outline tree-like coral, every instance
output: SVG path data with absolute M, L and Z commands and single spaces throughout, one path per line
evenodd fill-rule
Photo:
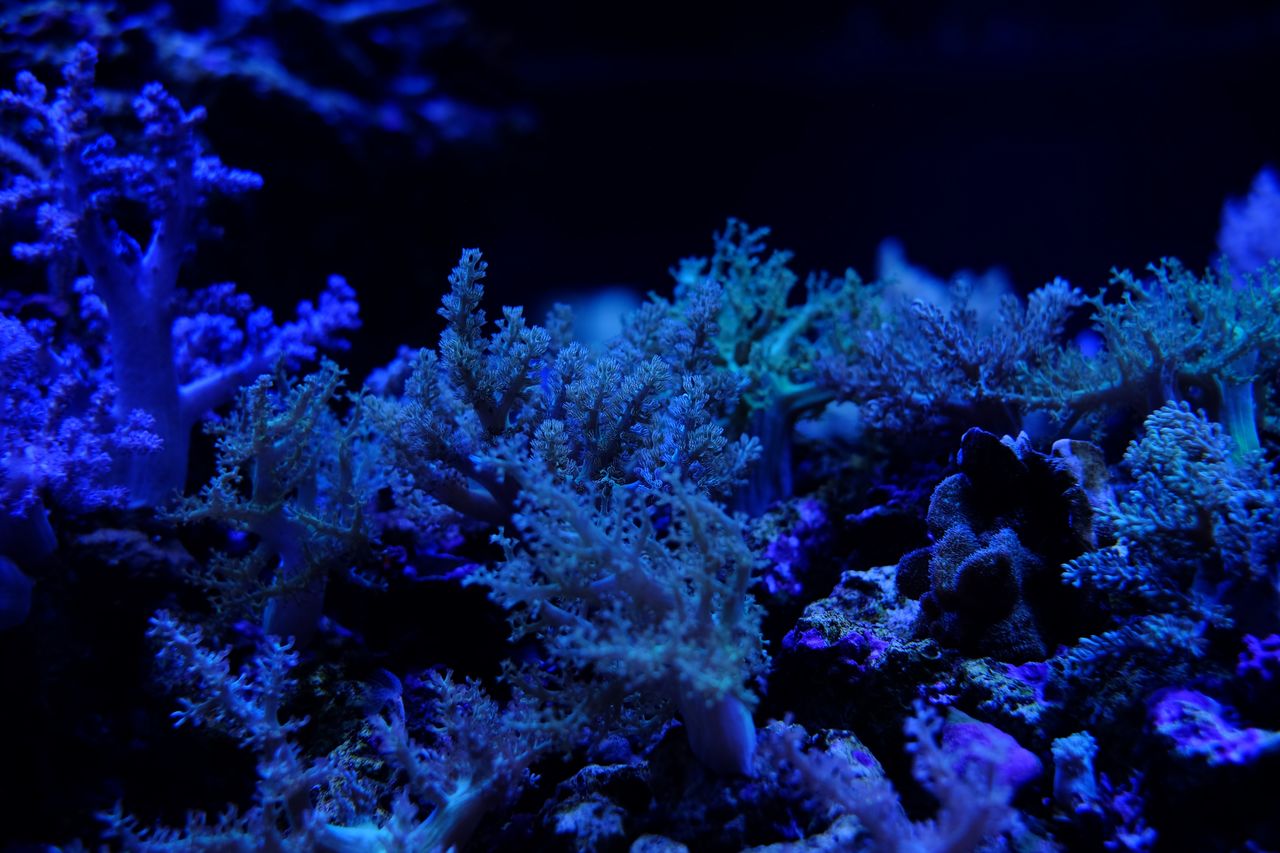
M 1146 419 L 1143 437 L 1131 444 L 1124 458 L 1134 480 L 1113 505 L 1102 509 L 1102 524 L 1115 541 L 1066 563 L 1063 578 L 1101 601 L 1115 627 L 1081 641 L 1057 660 L 1069 677 L 1085 679 L 1120 662 L 1131 671 L 1135 653 L 1146 663 L 1131 681 L 1159 687 L 1160 674 L 1206 651 L 1210 627 L 1263 634 L 1274 631 L 1280 618 L 1276 572 L 1280 541 L 1276 534 L 1276 485 L 1274 472 L 1255 454 L 1238 459 L 1235 446 L 1221 427 L 1183 403 L 1164 405 Z
M 1084 297 L 1079 291 L 1060 279 L 1032 292 L 1024 303 L 1011 293 L 1001 296 L 995 317 L 981 318 L 964 279 L 954 284 L 950 309 L 918 298 L 908 305 L 889 299 L 881 323 L 866 327 L 864 334 L 832 349 L 822 363 L 826 381 L 842 398 L 858 403 L 870 424 L 915 435 L 927 425 L 952 428 L 978 425 L 1015 434 L 1030 427 L 1025 420 L 1033 409 L 1024 398 L 1025 374 L 1055 359 L 1068 321 Z
M 820 410 L 836 396 L 829 383 L 823 383 L 819 368 L 822 353 L 832 348 L 832 337 L 846 338 L 874 314 L 875 289 L 864 285 L 852 269 L 839 276 L 811 272 L 802 284 L 790 267 L 791 252 L 767 249 L 768 228 L 752 228 L 737 219 L 729 219 L 724 229 L 714 236 L 714 251 L 709 258 L 686 258 L 672 271 L 676 284 L 671 303 L 656 299 L 653 303 L 677 316 L 705 314 L 706 341 L 704 374 L 712 366 L 742 389 L 727 411 L 731 431 L 753 435 L 761 444 L 761 460 L 736 498 L 739 506 L 756 515 L 775 501 L 791 496 L 792 432 L 797 420 Z
M 159 647 L 158 665 L 173 689 L 182 692 L 174 725 L 204 726 L 228 736 L 256 754 L 258 779 L 252 806 L 242 812 L 231 806 L 212 823 L 204 813 L 191 813 L 183 830 L 145 826 L 118 806 L 101 816 L 108 826 L 105 834 L 125 850 L 147 853 L 182 850 L 262 850 L 367 853 L 390 850 L 447 851 L 464 845 L 485 812 L 509 799 L 526 782 L 528 765 L 553 741 L 532 707 L 519 697 L 507 706 L 500 706 L 472 682 L 458 683 L 448 674 L 432 673 L 425 684 L 434 697 L 427 710 L 432 739 L 425 747 L 408 734 L 403 700 L 397 688 L 382 698 L 383 712 L 370 717 L 370 737 L 394 776 L 402 775 L 406 784 L 396 792 L 379 795 L 374 780 L 358 778 L 338 752 L 310 759 L 297 739 L 308 719 L 286 717 L 284 711 L 296 686 L 293 673 L 300 660 L 289 644 L 272 639 L 235 674 L 227 650 L 210 651 L 200 632 L 162 611 L 152 619 L 149 634 Z M 312 799 L 315 788 L 327 793 L 319 805 Z
M 1112 275 L 1120 298 L 1112 300 L 1103 292 L 1089 298 L 1094 329 L 1101 339 L 1101 350 L 1090 355 L 1078 348 L 1061 349 L 1051 361 L 1027 366 L 1024 404 L 1057 411 L 1068 425 L 1082 418 L 1097 421 L 1100 416 L 1128 407 L 1145 416 L 1167 402 L 1196 401 L 1225 426 L 1240 454 L 1259 449 L 1254 382 L 1273 368 L 1280 355 L 1280 269 L 1266 268 L 1235 286 L 1229 276 L 1211 269 L 1199 276 L 1170 258 L 1150 267 L 1151 278 L 1145 280 L 1125 270 Z
M 1166 404 L 1145 420 L 1143 438 L 1132 443 L 1124 456 L 1134 483 L 1103 516 L 1116 541 L 1113 545 L 1086 554 L 1066 565 L 1066 578 L 1105 596 L 1115 614 L 1155 610 L 1197 613 L 1203 607 L 1228 606 L 1240 627 L 1263 632 L 1280 620 L 1275 587 L 1276 560 L 1280 544 L 1273 525 L 1277 514 L 1275 474 L 1258 455 L 1237 460 L 1234 446 L 1222 428 L 1185 404 Z
M 518 484 L 478 462 L 510 446 L 523 446 L 557 478 L 582 490 L 594 484 L 637 485 L 661 492 L 668 477 L 682 477 L 708 493 L 725 494 L 740 482 L 759 449 L 748 437 L 728 435 L 718 415 L 727 394 L 723 378 L 697 356 L 703 329 L 697 317 L 678 322 L 660 319 L 640 341 L 637 327 L 613 354 L 599 354 L 525 321 L 521 309 L 507 307 L 488 335 L 481 302 L 487 266 L 477 250 L 466 250 L 449 278 L 451 287 L 440 310 L 447 323 L 437 348 L 418 351 L 400 395 L 368 399 L 366 405 L 383 434 L 389 458 L 405 476 L 397 483 L 398 501 L 415 504 L 415 493 L 430 496 L 464 516 L 489 524 L 508 524 L 516 508 Z M 672 347 L 661 357 L 661 340 L 684 337 L 685 345 Z M 638 325 L 654 319 L 642 312 Z
M 328 574 L 352 562 L 369 535 L 365 510 L 375 488 L 369 438 L 362 430 L 358 405 L 344 423 L 331 408 L 342 386 L 343 371 L 326 359 L 318 371 L 295 383 L 284 375 L 265 375 L 241 391 L 238 404 L 227 418 L 209 425 L 208 431 L 217 437 L 217 474 L 196 496 L 185 498 L 169 515 L 184 522 L 214 519 L 254 536 L 254 546 L 241 556 L 220 554 L 193 580 L 207 590 L 222 622 L 260 616 L 267 634 L 307 641 L 320 619 Z
M 21 117 L 24 138 L 7 141 L 22 156 L 6 158 L 15 167 L 12 179 L 0 194 L 0 210 L 34 210 L 38 237 L 13 246 L 18 259 L 49 264 L 55 296 L 67 299 L 73 282 L 83 269 L 93 278 L 89 288 L 105 308 L 111 380 L 118 390 L 114 406 L 121 423 L 138 409 L 149 414 L 162 445 L 145 464 L 124 463 L 120 478 L 134 504 L 155 506 L 172 498 L 184 484 L 191 426 L 212 408 L 230 400 L 237 389 L 279 358 L 309 358 L 338 332 L 358 325 L 354 293 L 341 279 L 333 278 L 317 307 L 305 302 L 298 321 L 283 328 L 273 328 L 269 313 L 245 311 L 246 329 L 229 328 L 225 313 L 198 312 L 188 324 L 175 324 L 181 266 L 197 235 L 200 211 L 212 194 L 237 195 L 260 187 L 261 176 L 229 167 L 204 151 L 196 132 L 205 115 L 202 108 L 186 111 L 158 83 L 148 85 L 133 103 L 141 132 L 141 150 L 121 154 L 118 139 L 102 130 L 94 77 L 97 52 L 82 43 L 64 69 L 65 84 L 50 101 L 47 89 L 30 73 L 19 74 L 15 90 L 0 92 L 0 108 Z M 210 363 L 184 380 L 178 354 L 192 348 L 188 340 L 175 341 L 176 333 L 234 338 L 228 362 Z M 147 224 L 142 231 L 130 231 L 126 214 L 141 209 Z
M 50 552 L 56 543 L 45 516 L 49 504 L 71 513 L 84 513 L 104 507 L 124 505 L 127 493 L 113 478 L 113 467 L 127 458 L 156 453 L 160 443 L 147 412 L 133 410 L 123 422 L 113 418 L 116 389 L 88 366 L 78 346 L 58 348 L 53 344 L 48 322 L 32 321 L 26 324 L 0 313 L 0 426 L 0 552 L 23 562 L 37 560 Z
M 781 767 L 795 774 L 799 782 L 841 812 L 854 815 L 872 839 L 872 849 L 886 853 L 956 853 L 978 849 L 980 844 L 1005 831 L 1015 829 L 1019 818 L 1011 800 L 1018 787 L 1040 773 L 1040 761 L 1008 735 L 992 726 L 962 717 L 946 722 L 932 709 L 918 702 L 913 716 L 904 723 L 915 778 L 940 804 L 935 817 L 915 822 L 909 818 L 893 786 L 874 763 L 861 755 L 847 756 L 806 748 L 804 731 L 797 726 L 782 726 L 769 744 Z
M 511 609 L 515 638 L 537 637 L 549 657 L 607 691 L 614 685 L 671 703 L 680 711 L 693 751 L 706 766 L 721 772 L 751 773 L 755 740 L 750 683 L 763 672 L 767 661 L 760 634 L 759 611 L 749 592 L 757 559 L 745 544 L 738 521 L 688 484 L 672 480 L 669 491 L 651 496 L 620 488 L 608 496 L 579 494 L 530 463 L 496 459 L 491 463 L 521 487 L 520 509 L 512 521 L 519 538 L 500 537 L 507 559 L 470 575 L 468 581 L 489 586 L 493 599 Z

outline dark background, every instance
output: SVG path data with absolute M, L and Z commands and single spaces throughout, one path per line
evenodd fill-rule
M 360 291 L 367 325 L 344 360 L 357 376 L 393 355 L 397 343 L 434 344 L 440 324 L 433 310 L 460 248 L 479 246 L 491 262 L 492 317 L 501 301 L 538 305 L 548 295 L 618 283 L 666 291 L 669 267 L 682 257 L 709 251 L 711 235 L 729 215 L 774 228 L 776 245 L 794 250 L 798 270 L 853 268 L 873 276 L 876 245 L 887 235 L 901 238 L 911 259 L 940 275 L 1001 265 L 1024 292 L 1059 275 L 1088 290 L 1104 282 L 1112 266 L 1137 267 L 1170 254 L 1198 267 L 1211 261 L 1223 198 L 1243 193 L 1260 166 L 1280 162 L 1280 9 L 1269 3 L 1004 4 L 976 2 L 778 3 L 768 7 L 689 1 L 647 3 L 480 2 L 460 5 L 472 18 L 466 39 L 431 56 L 445 88 L 467 103 L 516 107 L 530 119 L 487 142 L 439 145 L 426 157 L 402 136 L 367 134 L 354 144 L 314 117 L 230 86 L 187 93 L 209 107 L 208 133 L 225 161 L 262 172 L 267 185 L 252 198 L 214 208 L 226 238 L 205 244 L 187 284 L 231 279 L 283 313 L 337 270 Z M 286 28 L 271 35 L 284 50 L 295 35 Z

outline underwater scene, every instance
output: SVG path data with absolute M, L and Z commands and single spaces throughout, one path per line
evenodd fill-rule
M 1046 5 L 936 0 L 920 3 L 526 3 L 491 0 L 5 0 L 0 13 L 0 851 L 573 851 L 806 853 L 810 851 L 1280 851 L 1280 5 L 1263 2 Z

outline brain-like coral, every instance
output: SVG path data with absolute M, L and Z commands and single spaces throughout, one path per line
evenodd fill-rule
M 1025 436 L 1002 439 L 980 429 L 971 429 L 963 436 L 959 458 L 960 472 L 945 479 L 933 493 L 926 521 L 933 544 L 906 555 L 898 565 L 898 585 L 903 594 L 922 601 L 917 631 L 968 654 L 989 656 L 1012 662 L 1043 659 L 1067 633 L 1080 608 L 1076 594 L 1061 580 L 1061 564 L 1085 551 L 1092 539 L 1093 510 L 1089 495 L 1093 488 L 1079 459 L 1091 451 L 1074 442 L 1070 459 L 1065 446 L 1052 457 L 1033 450 Z

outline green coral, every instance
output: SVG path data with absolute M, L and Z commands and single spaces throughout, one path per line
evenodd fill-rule
M 791 433 L 797 420 L 824 408 L 836 395 L 823 378 L 821 365 L 835 338 L 850 343 L 875 307 L 875 289 L 864 286 L 852 269 L 837 277 L 818 272 L 807 275 L 801 288 L 799 276 L 790 268 L 791 252 L 767 249 L 768 228 L 753 228 L 734 218 L 714 238 L 714 253 L 708 258 L 686 258 L 672 271 L 676 284 L 672 302 L 656 301 L 677 316 L 709 316 L 706 350 L 716 368 L 743 390 L 728 412 L 730 431 L 753 435 L 762 443 L 761 460 L 737 501 L 754 515 L 791 494 Z

